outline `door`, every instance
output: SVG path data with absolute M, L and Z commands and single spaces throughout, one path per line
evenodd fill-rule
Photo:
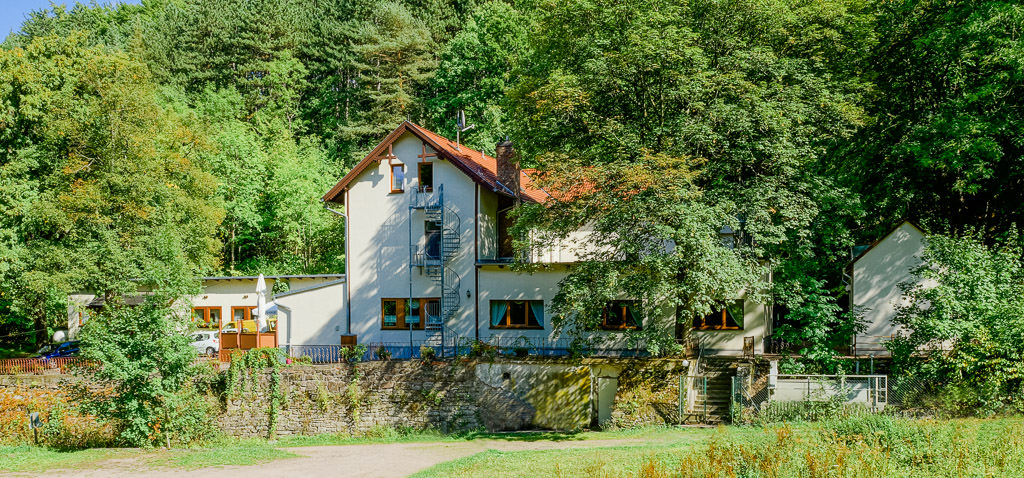
M 602 425 L 606 423 L 611 419 L 613 406 L 617 390 L 618 380 L 614 377 L 597 377 L 597 404 L 598 424 Z

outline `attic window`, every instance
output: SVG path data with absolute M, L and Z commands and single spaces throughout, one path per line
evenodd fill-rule
M 432 163 L 428 162 L 422 162 L 418 164 L 418 187 L 420 192 L 428 192 L 432 191 L 433 185 L 433 170 Z
M 402 193 L 404 190 L 404 164 L 391 164 L 391 193 Z

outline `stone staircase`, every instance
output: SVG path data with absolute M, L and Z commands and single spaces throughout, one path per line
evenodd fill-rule
M 716 424 L 727 422 L 729 418 L 732 382 L 732 378 L 736 373 L 737 361 L 709 358 L 700 358 L 698 371 L 706 381 L 706 393 L 699 380 L 694 383 L 697 390 L 693 405 L 683 416 L 683 423 L 692 424 Z

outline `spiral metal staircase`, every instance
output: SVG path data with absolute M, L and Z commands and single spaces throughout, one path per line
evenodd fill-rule
M 440 332 L 443 344 L 443 330 L 445 320 L 454 316 L 460 305 L 460 297 L 459 293 L 461 282 L 459 275 L 451 268 L 451 264 L 458 252 L 461 243 L 460 234 L 460 219 L 455 210 L 445 204 L 443 185 L 438 185 L 436 191 L 415 191 L 410 204 L 410 229 L 417 210 L 422 210 L 424 220 L 435 227 L 433 236 L 428 236 L 426 243 L 422 244 L 410 237 L 410 267 L 422 267 L 425 274 L 440 287 L 441 295 L 438 302 L 428 302 L 425 310 L 426 319 L 424 326 L 426 330 Z

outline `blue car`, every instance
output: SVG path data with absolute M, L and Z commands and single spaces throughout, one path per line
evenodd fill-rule
M 40 355 L 40 358 L 48 359 L 60 357 L 71 357 L 79 355 L 80 350 L 79 341 L 70 341 L 61 344 L 49 352 Z

